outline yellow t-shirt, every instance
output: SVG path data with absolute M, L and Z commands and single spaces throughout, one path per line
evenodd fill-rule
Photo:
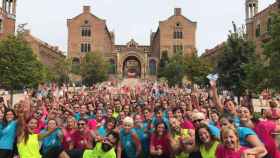
M 41 158 L 40 151 L 40 147 L 39 143 L 38 134 L 29 134 L 28 139 L 25 145 L 25 142 L 23 140 L 17 144 L 18 150 L 18 151 L 20 158 Z
M 113 148 L 107 152 L 104 152 L 101 148 L 102 144 L 101 143 L 97 143 L 95 148 L 91 150 L 85 150 L 83 154 L 83 158 L 116 158 L 115 149 Z
M 177 143 L 180 143 L 180 137 L 187 138 L 189 137 L 189 130 L 187 129 L 181 129 L 181 132 L 177 134 L 173 135 L 174 139 Z M 178 158 L 184 158 L 188 157 L 189 154 L 185 152 L 183 152 L 176 154 L 175 157 Z
M 206 150 L 205 146 L 203 145 L 200 146 L 200 152 L 202 156 L 202 158 L 214 158 L 216 157 L 215 154 L 217 147 L 219 144 L 219 142 L 217 141 L 213 142 L 215 143 L 209 148 L 211 149 Z

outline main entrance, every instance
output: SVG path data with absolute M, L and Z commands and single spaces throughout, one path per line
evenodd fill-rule
M 124 60 L 123 67 L 123 77 L 128 78 L 140 78 L 141 76 L 141 64 L 138 58 L 134 56 L 129 56 Z

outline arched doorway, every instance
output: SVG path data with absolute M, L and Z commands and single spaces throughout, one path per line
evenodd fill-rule
M 123 65 L 123 77 L 128 78 L 140 78 L 141 76 L 141 63 L 139 59 L 137 57 L 133 56 L 129 56 L 124 60 Z

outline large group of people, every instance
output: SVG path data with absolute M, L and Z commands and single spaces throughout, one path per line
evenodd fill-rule
M 42 85 L 35 91 L 25 93 L 24 99 L 12 106 L 7 104 L 3 98 L 0 102 L 0 158 L 107 158 L 242 158 L 280 158 L 279 136 L 280 130 L 280 120 L 279 99 L 269 99 L 269 107 L 257 115 L 252 109 L 252 104 L 246 100 L 239 104 L 230 97 L 224 97 L 218 94 L 216 82 L 212 80 L 209 88 L 205 89 L 192 86 L 170 87 L 166 84 L 149 81 L 140 81 L 135 87 L 123 86 L 119 87 L 113 82 L 74 90 L 63 86 L 59 88 L 54 84 L 48 85 Z

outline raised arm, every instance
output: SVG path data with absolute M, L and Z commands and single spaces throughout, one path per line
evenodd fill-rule
M 222 104 L 217 91 L 216 81 L 212 80 L 210 81 L 212 96 L 213 94 L 213 100 L 216 107 L 220 112 L 223 112 L 224 111 L 224 107 L 223 104 Z

